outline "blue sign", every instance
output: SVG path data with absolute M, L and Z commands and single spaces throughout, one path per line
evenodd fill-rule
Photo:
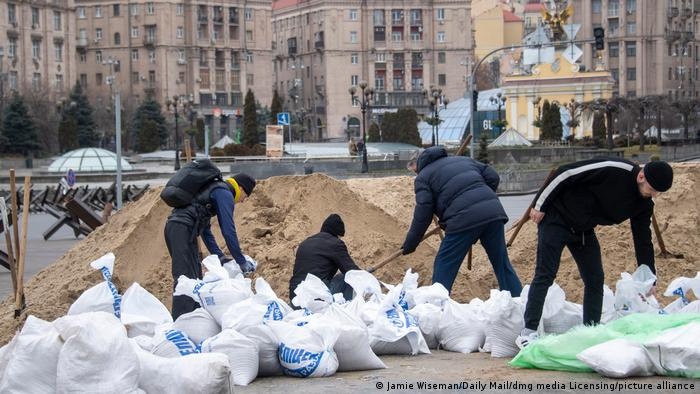
M 67 172 L 66 176 L 66 180 L 69 187 L 73 187 L 75 185 L 76 181 L 76 176 L 75 172 L 71 169 L 70 168 Z
M 277 124 L 283 126 L 289 126 L 290 124 L 290 114 L 286 112 L 282 112 L 277 114 Z

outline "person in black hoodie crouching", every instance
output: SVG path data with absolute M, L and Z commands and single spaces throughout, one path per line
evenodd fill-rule
M 297 249 L 293 273 L 290 280 L 289 295 L 290 300 L 295 296 L 294 290 L 306 277 L 310 273 L 321 279 L 329 288 L 332 294 L 342 293 L 346 300 L 351 300 L 353 292 L 351 287 L 344 282 L 344 275 L 347 271 L 360 269 L 349 254 L 346 244 L 339 238 L 345 236 L 345 226 L 339 214 L 330 214 L 323 223 L 320 232 L 304 240 Z M 340 270 L 341 274 L 335 274 Z

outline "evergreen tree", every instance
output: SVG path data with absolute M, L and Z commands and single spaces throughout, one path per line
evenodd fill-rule
M 398 109 L 397 115 L 399 126 L 399 134 L 397 142 L 401 142 L 417 146 L 422 146 L 422 141 L 418 129 L 418 116 L 415 110 L 411 108 Z
M 266 141 L 266 127 L 269 123 L 268 122 L 271 118 L 270 111 L 269 107 L 260 105 L 261 103 L 256 101 L 256 108 L 257 114 L 256 118 L 257 132 L 257 140 L 256 144 L 259 144 L 260 141 Z M 289 130 L 285 125 L 284 130 L 285 138 L 287 138 Z M 273 124 L 277 125 L 276 116 Z
M 147 90 L 145 100 L 137 108 L 132 119 L 129 129 L 129 133 L 134 141 L 136 141 L 136 150 L 140 152 L 144 152 L 156 150 L 167 141 L 168 135 L 165 118 L 161 111 L 161 105 L 154 98 L 152 90 Z M 154 137 L 150 135 L 142 137 L 140 135 L 145 129 L 144 121 L 152 121 L 155 125 L 156 134 L 158 143 L 153 147 L 152 139 Z M 186 120 L 182 115 L 181 110 L 178 110 L 179 122 L 178 127 L 182 128 L 186 127 Z M 140 150 L 147 146 L 152 147 L 154 148 L 150 150 Z M 150 141 L 146 145 L 142 144 L 141 141 Z M 181 130 L 184 134 L 184 130 Z
M 606 124 L 605 123 L 605 118 L 604 114 L 599 111 L 595 111 L 594 114 L 592 129 L 593 138 L 598 146 L 603 146 L 605 142 L 607 134 Z
M 552 103 L 550 107 L 551 117 L 551 140 L 558 141 L 562 140 L 563 132 L 563 127 L 561 121 L 561 117 L 560 108 L 557 103 Z
M 487 132 L 482 132 L 479 140 L 479 148 L 477 154 L 476 160 L 485 164 L 489 164 L 488 153 L 488 141 Z
M 545 99 L 542 106 L 541 116 L 540 139 L 542 141 L 548 141 L 552 139 L 552 114 L 550 110 L 551 106 L 548 100 Z
M 12 98 L 9 104 L 5 109 L 3 119 L 2 130 L 2 134 L 6 142 L 3 146 L 5 151 L 9 153 L 19 153 L 28 156 L 33 152 L 38 150 L 40 146 L 37 128 L 29 114 L 23 99 L 19 94 L 15 93 Z
M 371 122 L 368 132 L 367 139 L 368 137 L 368 142 L 380 142 L 380 130 L 379 126 L 375 123 Z
M 197 146 L 201 148 L 202 149 L 204 149 L 205 145 L 205 138 L 204 134 L 205 130 L 204 119 L 198 118 L 195 120 L 195 124 L 194 127 L 196 130 L 195 136 L 194 136 Z M 212 144 L 211 140 L 209 144 Z
M 144 113 L 140 122 L 141 128 L 139 132 L 136 136 L 137 142 L 136 150 L 139 152 L 151 152 L 157 150 L 161 144 L 159 132 L 159 125 L 153 120 L 147 118 Z
M 275 125 L 277 124 L 277 114 L 283 111 L 283 105 L 281 97 L 279 95 L 276 89 L 274 91 L 272 100 L 270 108 L 270 115 L 268 124 Z
M 65 121 L 67 117 L 72 118 L 77 128 L 78 142 L 79 147 L 93 147 L 98 145 L 100 140 L 96 124 L 93 118 L 93 110 L 89 103 L 87 96 L 84 93 L 81 84 L 76 82 L 70 94 L 69 99 L 71 103 L 64 111 L 62 121 Z
M 79 148 L 78 135 L 78 131 L 77 126 L 73 117 L 69 116 L 63 116 L 58 129 L 58 139 L 60 152 L 63 153 L 75 149 Z
M 259 143 L 258 136 L 256 106 L 255 97 L 251 89 L 249 89 L 245 97 L 244 104 L 243 124 L 242 143 L 247 146 L 251 147 Z
M 399 142 L 399 127 L 398 112 L 396 113 L 385 113 L 383 117 L 381 122 L 382 138 L 384 142 Z

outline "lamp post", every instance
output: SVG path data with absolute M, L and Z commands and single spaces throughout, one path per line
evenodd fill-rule
M 368 83 L 364 81 L 359 82 L 360 94 L 360 105 L 362 116 L 362 140 L 363 144 L 362 159 L 362 166 L 361 173 L 367 173 L 368 171 L 366 129 L 366 112 L 369 107 L 375 91 L 373 87 L 368 87 Z M 357 98 L 356 94 L 357 92 L 357 88 L 353 86 L 348 89 L 354 103 Z
M 0 46 L 0 118 L 1 120 L 4 113 L 4 80 L 5 76 L 3 72 L 4 49 L 4 47 Z
M 179 152 L 180 148 L 179 137 L 179 123 L 178 125 L 179 114 L 178 109 L 181 105 L 183 110 L 191 108 L 194 102 L 192 94 L 187 97 L 183 95 L 174 95 L 172 99 L 168 99 L 166 103 L 167 107 L 172 109 L 174 113 L 175 125 L 175 157 L 174 170 L 180 170 L 180 163 Z
M 507 99 L 505 96 L 504 97 L 500 91 L 496 96 L 491 96 L 489 99 L 492 104 L 497 105 L 497 109 L 498 123 L 499 131 L 500 133 L 502 127 L 503 127 L 502 121 L 501 110 L 504 106 Z
M 304 144 L 305 122 L 305 117 L 307 112 L 306 108 L 302 107 L 298 109 L 297 114 L 297 119 L 299 126 L 299 131 L 298 129 L 299 134 L 300 142 Z
M 427 98 L 432 112 L 433 112 L 432 133 L 432 146 L 439 145 L 439 125 L 440 121 L 439 116 L 439 110 L 442 103 L 446 107 L 449 102 L 449 100 L 442 95 L 442 90 L 431 85 L 430 90 L 423 90 L 423 95 Z

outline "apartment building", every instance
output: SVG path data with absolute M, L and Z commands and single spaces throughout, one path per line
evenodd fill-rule
M 573 23 L 581 23 L 582 27 L 577 38 L 592 38 L 595 26 L 605 28 L 606 46 L 605 51 L 597 52 L 592 43 L 582 45 L 584 52 L 582 63 L 590 70 L 600 68 L 609 69 L 615 79 L 614 94 L 629 97 L 659 94 L 664 94 L 675 100 L 698 97 L 698 68 L 700 61 L 700 53 L 698 45 L 698 12 L 700 12 L 700 1 L 694 0 L 575 0 L 574 5 Z
M 430 110 L 422 91 L 433 86 L 442 89 L 443 97 L 453 100 L 463 97 L 466 87 L 465 77 L 473 54 L 473 36 L 469 1 L 441 0 L 429 1 L 414 0 L 373 2 L 354 0 L 277 0 L 272 2 L 272 48 L 274 55 L 274 87 L 286 99 L 285 107 L 303 120 L 308 140 L 337 140 L 361 136 L 361 112 L 360 103 L 351 99 L 348 89 L 365 80 L 376 92 L 367 115 L 368 120 L 380 121 L 382 114 L 406 107 L 414 108 L 420 113 L 426 113 Z
M 112 76 L 124 99 L 132 103 L 143 99 L 146 88 L 153 89 L 157 100 L 163 104 L 175 95 L 195 104 L 191 107 L 220 135 L 232 133 L 239 124 L 246 90 L 251 89 L 260 103 L 269 106 L 272 98 L 272 62 L 270 21 L 271 17 L 271 1 L 253 0 L 203 1 L 149 1 L 141 0 L 119 1 L 95 0 L 75 0 L 75 6 L 78 79 L 93 100 L 99 103 L 110 96 Z M 221 117 L 213 117 L 216 108 Z
M 8 95 L 12 90 L 21 91 L 25 89 L 32 89 L 37 92 L 49 92 L 54 100 L 62 94 L 76 78 L 76 67 L 73 55 L 75 48 L 74 32 L 75 28 L 73 13 L 68 0 L 53 0 L 42 2 L 4 1 L 0 2 L 0 46 L 2 53 L 0 71 L 2 82 L 0 86 L 3 90 L 0 94 Z

